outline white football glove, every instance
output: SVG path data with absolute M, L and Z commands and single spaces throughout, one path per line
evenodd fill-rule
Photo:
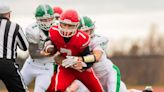
M 62 66 L 66 68 L 70 67 L 71 66 L 72 66 L 78 62 L 78 57 L 72 56 L 66 56 L 66 60 L 65 58 L 62 62 Z
M 66 56 L 66 60 L 65 58 L 62 62 L 62 66 L 66 68 L 69 67 L 71 67 L 79 62 L 78 59 L 78 57 L 74 56 Z M 82 67 L 87 67 L 87 64 L 81 61 Z M 75 67 L 75 69 L 76 69 L 76 68 Z

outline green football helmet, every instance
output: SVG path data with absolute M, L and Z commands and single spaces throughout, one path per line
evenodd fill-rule
M 83 16 L 82 18 L 81 16 L 80 23 L 80 24 L 78 28 L 79 29 L 83 31 L 92 30 L 91 35 L 94 33 L 95 24 L 94 23 L 89 17 L 85 16 Z
M 39 28 L 43 30 L 48 31 L 53 24 L 54 14 L 54 12 L 52 8 L 50 8 L 52 7 L 46 4 L 42 4 L 40 5 L 36 8 L 35 15 L 37 22 L 37 23 L 39 26 Z

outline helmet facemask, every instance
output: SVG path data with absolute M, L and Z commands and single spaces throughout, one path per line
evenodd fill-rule
M 60 16 L 56 16 L 54 13 L 54 21 L 55 25 L 59 25 L 60 22 L 59 21 Z
M 60 22 L 59 25 L 59 31 L 60 35 L 67 38 L 71 37 L 76 34 L 76 33 L 78 29 L 79 22 L 79 18 L 78 13 L 74 10 L 67 10 L 63 12 L 60 17 L 59 22 Z
M 78 28 L 78 23 L 77 23 L 73 25 L 72 25 L 68 23 L 62 23 L 60 20 L 59 31 L 60 35 L 67 38 L 72 37 L 75 33 L 76 35 L 76 32 Z
M 91 37 L 94 36 L 95 22 L 92 21 L 89 17 L 85 16 L 81 18 L 79 27 L 78 28 L 83 31 L 87 33 L 87 34 L 91 36 Z M 90 34 L 88 34 L 88 33 L 89 33 Z
M 38 25 L 40 29 L 47 31 L 48 31 L 53 24 L 54 22 L 54 14 L 53 10 L 50 6 L 45 4 L 46 5 L 39 5 L 36 10 L 35 15 L 37 22 Z
M 60 15 L 58 14 L 54 14 L 55 21 L 56 20 L 58 20 L 59 22 Z
M 38 24 L 40 29 L 47 31 L 48 31 L 53 24 L 54 23 L 53 18 L 55 17 L 50 17 L 52 18 L 41 18 L 43 19 L 39 18 L 37 20 L 37 24 Z
M 58 20 L 59 20 L 60 16 L 63 11 L 61 7 L 56 6 L 56 7 L 53 8 L 54 12 L 55 19 Z
M 91 37 L 94 36 L 94 32 L 95 26 L 90 27 L 86 26 L 82 26 L 84 27 L 81 27 L 81 30 L 90 34 L 87 34 L 91 36 Z M 89 32 L 88 33 L 88 31 L 89 31 Z

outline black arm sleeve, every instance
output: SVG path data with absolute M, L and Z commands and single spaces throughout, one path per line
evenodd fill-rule
M 90 46 L 86 47 L 84 51 L 83 51 L 81 55 L 82 57 L 90 54 L 91 53 L 89 47 Z M 91 67 L 93 67 L 91 66 L 95 63 L 93 62 L 89 63 L 85 63 L 87 64 L 87 67 L 83 67 L 83 69 L 87 69 Z
M 81 56 L 85 56 L 90 54 L 89 46 L 85 48 L 81 55 Z

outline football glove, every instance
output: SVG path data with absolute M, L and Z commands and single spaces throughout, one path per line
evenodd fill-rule
M 70 67 L 71 66 L 72 66 L 78 62 L 78 57 L 72 56 L 66 56 L 66 60 L 65 58 L 62 62 L 62 66 L 66 68 Z

